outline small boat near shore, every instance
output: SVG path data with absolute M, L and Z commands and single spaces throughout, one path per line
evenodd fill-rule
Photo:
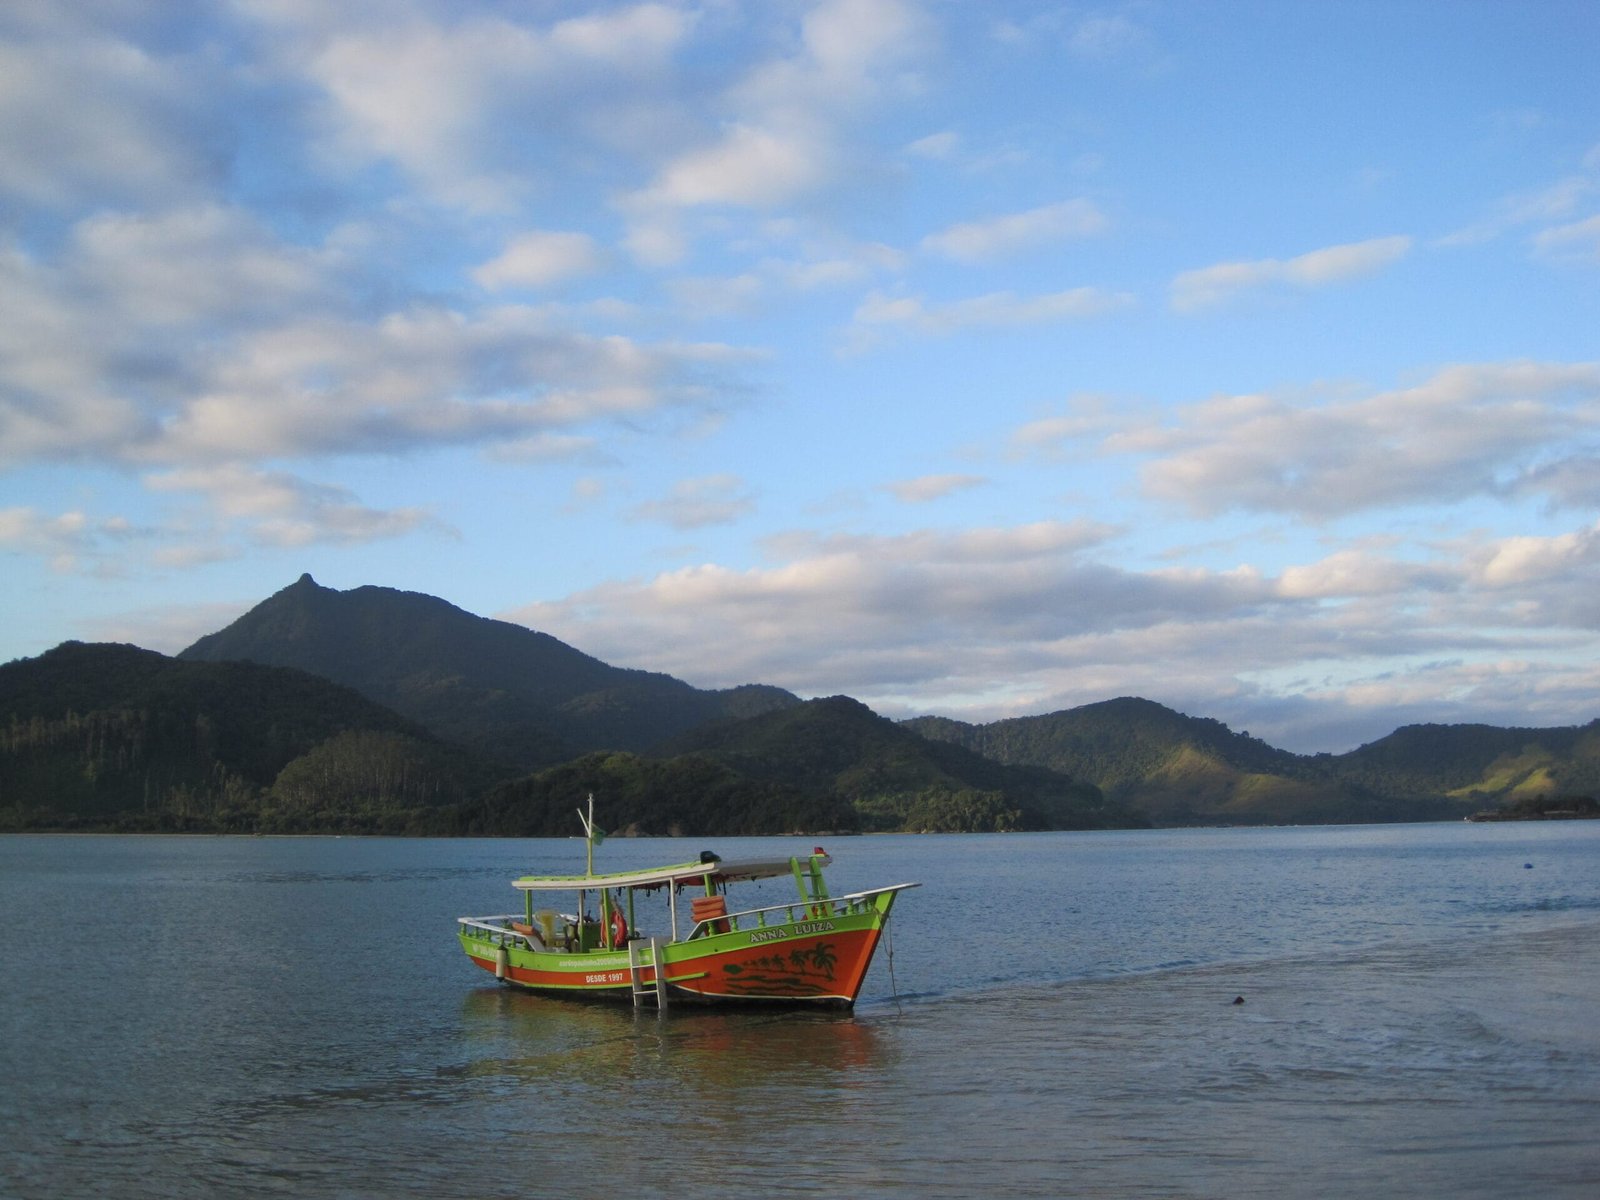
M 458 918 L 460 944 L 471 961 L 507 985 L 555 995 L 615 999 L 664 1009 L 674 1003 L 846 1008 L 854 1006 L 898 894 L 920 884 L 908 883 L 831 896 L 823 872 L 832 859 L 818 846 L 807 855 L 730 863 L 707 851 L 695 862 L 613 873 L 594 873 L 592 852 L 603 836 L 592 821 L 592 797 L 588 817 L 581 812 L 588 848 L 586 873 L 579 875 L 524 876 L 511 883 L 524 897 L 522 913 Z M 743 907 L 729 905 L 729 887 L 786 876 L 794 881 L 795 897 Z M 535 900 L 562 896 L 573 903 L 542 904 Z

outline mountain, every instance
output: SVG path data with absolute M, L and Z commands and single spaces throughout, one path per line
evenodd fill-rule
M 343 592 L 321 587 L 307 574 L 267 599 L 226 628 L 198 640 L 177 657 L 186 661 L 250 661 L 305 670 L 349 687 L 428 728 L 438 736 L 527 769 L 555 765 L 590 750 L 641 750 L 701 724 L 798 704 L 796 696 L 775 687 L 748 686 L 722 691 L 702 691 L 668 675 L 613 667 L 546 635 L 517 625 L 476 616 L 433 596 L 369 586 Z
M 1333 760 L 1339 775 L 1348 780 L 1383 794 L 1402 796 L 1442 795 L 1477 806 L 1485 802 L 1513 803 L 1543 796 L 1581 795 L 1600 796 L 1600 719 L 1581 727 L 1509 728 L 1472 724 L 1407 726 Z
M 1003 765 L 963 748 L 929 739 L 878 715 L 850 697 L 837 696 L 695 730 L 664 744 L 660 753 L 705 756 L 725 764 L 751 778 L 784 783 L 816 795 L 835 795 L 850 803 L 867 829 L 993 830 L 998 829 L 1082 829 L 1139 826 L 1147 823 L 1140 815 L 1102 796 L 1098 790 L 1054 770 Z
M 182 662 L 138 647 L 67 642 L 42 656 L 0 665 L 0 828 L 188 829 L 261 831 L 346 828 L 404 830 L 390 818 L 403 811 L 462 800 L 493 776 L 417 726 L 350 690 L 304 672 L 255 664 Z
M 753 833 L 813 830 L 1113 828 L 1144 824 L 1240 824 L 1393 821 L 1460 817 L 1498 804 L 1544 812 L 1543 801 L 1600 795 L 1600 721 L 1565 729 L 1411 725 L 1345 755 L 1294 755 L 1215 722 L 1128 697 L 1047 715 L 976 725 L 930 716 L 897 725 L 845 696 L 803 703 L 783 689 L 757 686 L 705 692 L 666 675 L 611 666 L 539 632 L 474 616 L 431 596 L 373 587 L 331 591 L 305 575 L 224 629 L 201 639 L 174 660 L 136 647 L 72 644 L 0 667 L 0 828 L 559 834 L 570 831 L 569 808 L 589 790 L 606 797 L 616 823 L 642 832 Z
M 608 829 L 629 834 L 675 836 L 749 836 L 858 831 L 861 821 L 849 803 L 836 795 L 813 793 L 781 781 L 752 778 L 709 756 L 689 754 L 656 761 L 627 753 L 599 752 L 501 785 L 443 815 L 448 822 L 439 832 L 528 837 L 572 836 L 577 827 L 573 812 L 580 798 L 593 794 Z
M 1121 698 L 1050 714 L 975 725 L 932 716 L 904 722 L 924 736 L 946 740 L 1005 763 L 1047 766 L 1095 783 L 1111 798 L 1147 812 L 1158 824 L 1372 822 L 1458 818 L 1491 803 L 1549 794 L 1600 794 L 1600 720 L 1580 728 L 1529 729 L 1432 725 L 1411 726 L 1343 755 L 1298 755 L 1275 748 L 1212 719 L 1187 716 L 1145 699 Z
M 1462 806 L 1430 793 L 1413 793 L 1400 797 L 1383 794 L 1332 769 L 1328 756 L 1303 757 L 1275 748 L 1212 719 L 1190 717 L 1145 699 L 1125 697 L 1050 714 L 975 725 L 931 716 L 904 722 L 921 735 L 948 741 L 1004 763 L 1049 767 L 1096 784 L 1110 799 L 1148 813 L 1157 824 L 1227 824 L 1353 822 L 1434 819 L 1464 815 Z

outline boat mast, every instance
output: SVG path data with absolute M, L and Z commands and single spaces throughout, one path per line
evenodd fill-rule
M 586 875 L 593 876 L 593 852 L 597 839 L 595 833 L 599 832 L 599 839 L 604 840 L 604 832 L 597 831 L 593 818 L 594 799 L 591 792 L 588 797 L 588 812 L 586 816 L 582 809 L 578 809 L 578 816 L 585 830 L 586 840 Z

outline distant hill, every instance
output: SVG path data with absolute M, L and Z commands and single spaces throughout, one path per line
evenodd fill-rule
M 662 748 L 663 753 L 703 755 L 724 763 L 752 778 L 784 783 L 818 795 L 833 794 L 850 803 L 866 829 L 990 830 L 1001 829 L 1087 829 L 1146 825 L 1144 817 L 1102 796 L 1098 789 L 1052 769 L 1007 766 L 956 746 L 933 741 L 876 714 L 852 698 L 839 696 L 701 729 L 675 739 Z
M 341 592 L 319 586 L 305 574 L 296 583 L 268 598 L 224 629 L 200 639 L 178 655 L 186 661 L 249 661 L 304 670 L 345 685 L 421 724 L 439 736 L 528 769 L 557 764 L 594 749 L 639 751 L 703 723 L 762 712 L 798 703 L 792 694 L 773 687 L 752 686 L 705 692 L 667 675 L 610 666 L 549 636 L 514 624 L 475 616 L 433 596 L 369 586 Z
M 536 837 L 572 836 L 577 828 L 574 811 L 582 797 L 593 794 L 608 831 L 633 835 L 704 836 L 747 836 L 859 831 L 861 819 L 849 803 L 834 794 L 816 794 L 781 781 L 753 779 L 706 755 L 685 755 L 654 761 L 631 754 L 600 752 L 494 787 L 479 798 L 441 813 L 441 833 Z
M 1412 725 L 1332 760 L 1341 777 L 1376 791 L 1397 796 L 1444 795 L 1464 803 L 1515 802 L 1540 796 L 1581 795 L 1600 797 L 1600 719 L 1580 727 L 1524 728 L 1477 725 Z
M 773 686 L 704 691 L 666 675 L 611 666 L 540 632 L 475 616 L 434 597 L 372 586 L 336 592 L 304 575 L 223 630 L 201 639 L 175 659 L 134 647 L 72 644 L 0 667 L 0 829 L 78 829 L 555 834 L 569 831 L 568 808 L 590 790 L 605 798 L 613 821 L 640 832 L 745 833 L 834 830 L 1094 829 L 1146 825 L 1366 822 L 1454 818 L 1497 807 L 1529 813 L 1600 793 L 1600 722 L 1560 729 L 1412 725 L 1345 755 L 1294 755 L 1208 719 L 1127 697 L 1046 715 L 975 725 L 932 716 L 895 724 L 846 696 L 805 702 Z
M 458 801 L 489 782 L 493 774 L 449 748 L 416 725 L 350 690 L 304 672 L 247 663 L 187 663 L 132 646 L 66 643 L 38 657 L 0 665 L 0 828 L 212 830 L 406 829 L 403 811 Z
M 1593 791 L 1600 785 L 1600 721 L 1580 729 L 1523 730 L 1468 726 L 1413 726 L 1344 755 L 1303 756 L 1277 749 L 1208 718 L 1190 717 L 1145 699 L 1121 698 L 1051 714 L 973 725 L 932 716 L 904 722 L 924 736 L 946 740 L 1005 763 L 1047 766 L 1095 783 L 1111 798 L 1145 811 L 1159 824 L 1375 822 L 1458 818 L 1489 802 L 1529 794 L 1530 790 Z
M 1004 763 L 1046 766 L 1094 783 L 1110 798 L 1146 813 L 1158 824 L 1228 824 L 1349 822 L 1436 818 L 1460 814 L 1455 806 L 1433 800 L 1396 802 L 1331 774 L 1319 761 L 1277 749 L 1208 718 L 1193 718 L 1142 698 L 1121 698 L 1050 714 L 975 725 L 935 717 L 913 719 L 904 724 L 927 737 L 946 740 Z

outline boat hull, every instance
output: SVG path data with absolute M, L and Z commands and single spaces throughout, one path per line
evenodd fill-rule
M 794 922 L 741 929 L 657 946 L 670 1003 L 736 1004 L 844 1008 L 854 1005 L 878 945 L 895 895 L 893 891 L 877 896 L 867 910 L 837 915 L 820 915 Z M 574 952 L 541 950 L 508 944 L 478 930 L 465 929 L 458 935 L 470 960 L 511 986 L 567 996 L 633 1000 L 637 991 L 655 992 L 658 967 L 647 944 L 637 947 L 641 963 L 636 972 L 626 950 Z

